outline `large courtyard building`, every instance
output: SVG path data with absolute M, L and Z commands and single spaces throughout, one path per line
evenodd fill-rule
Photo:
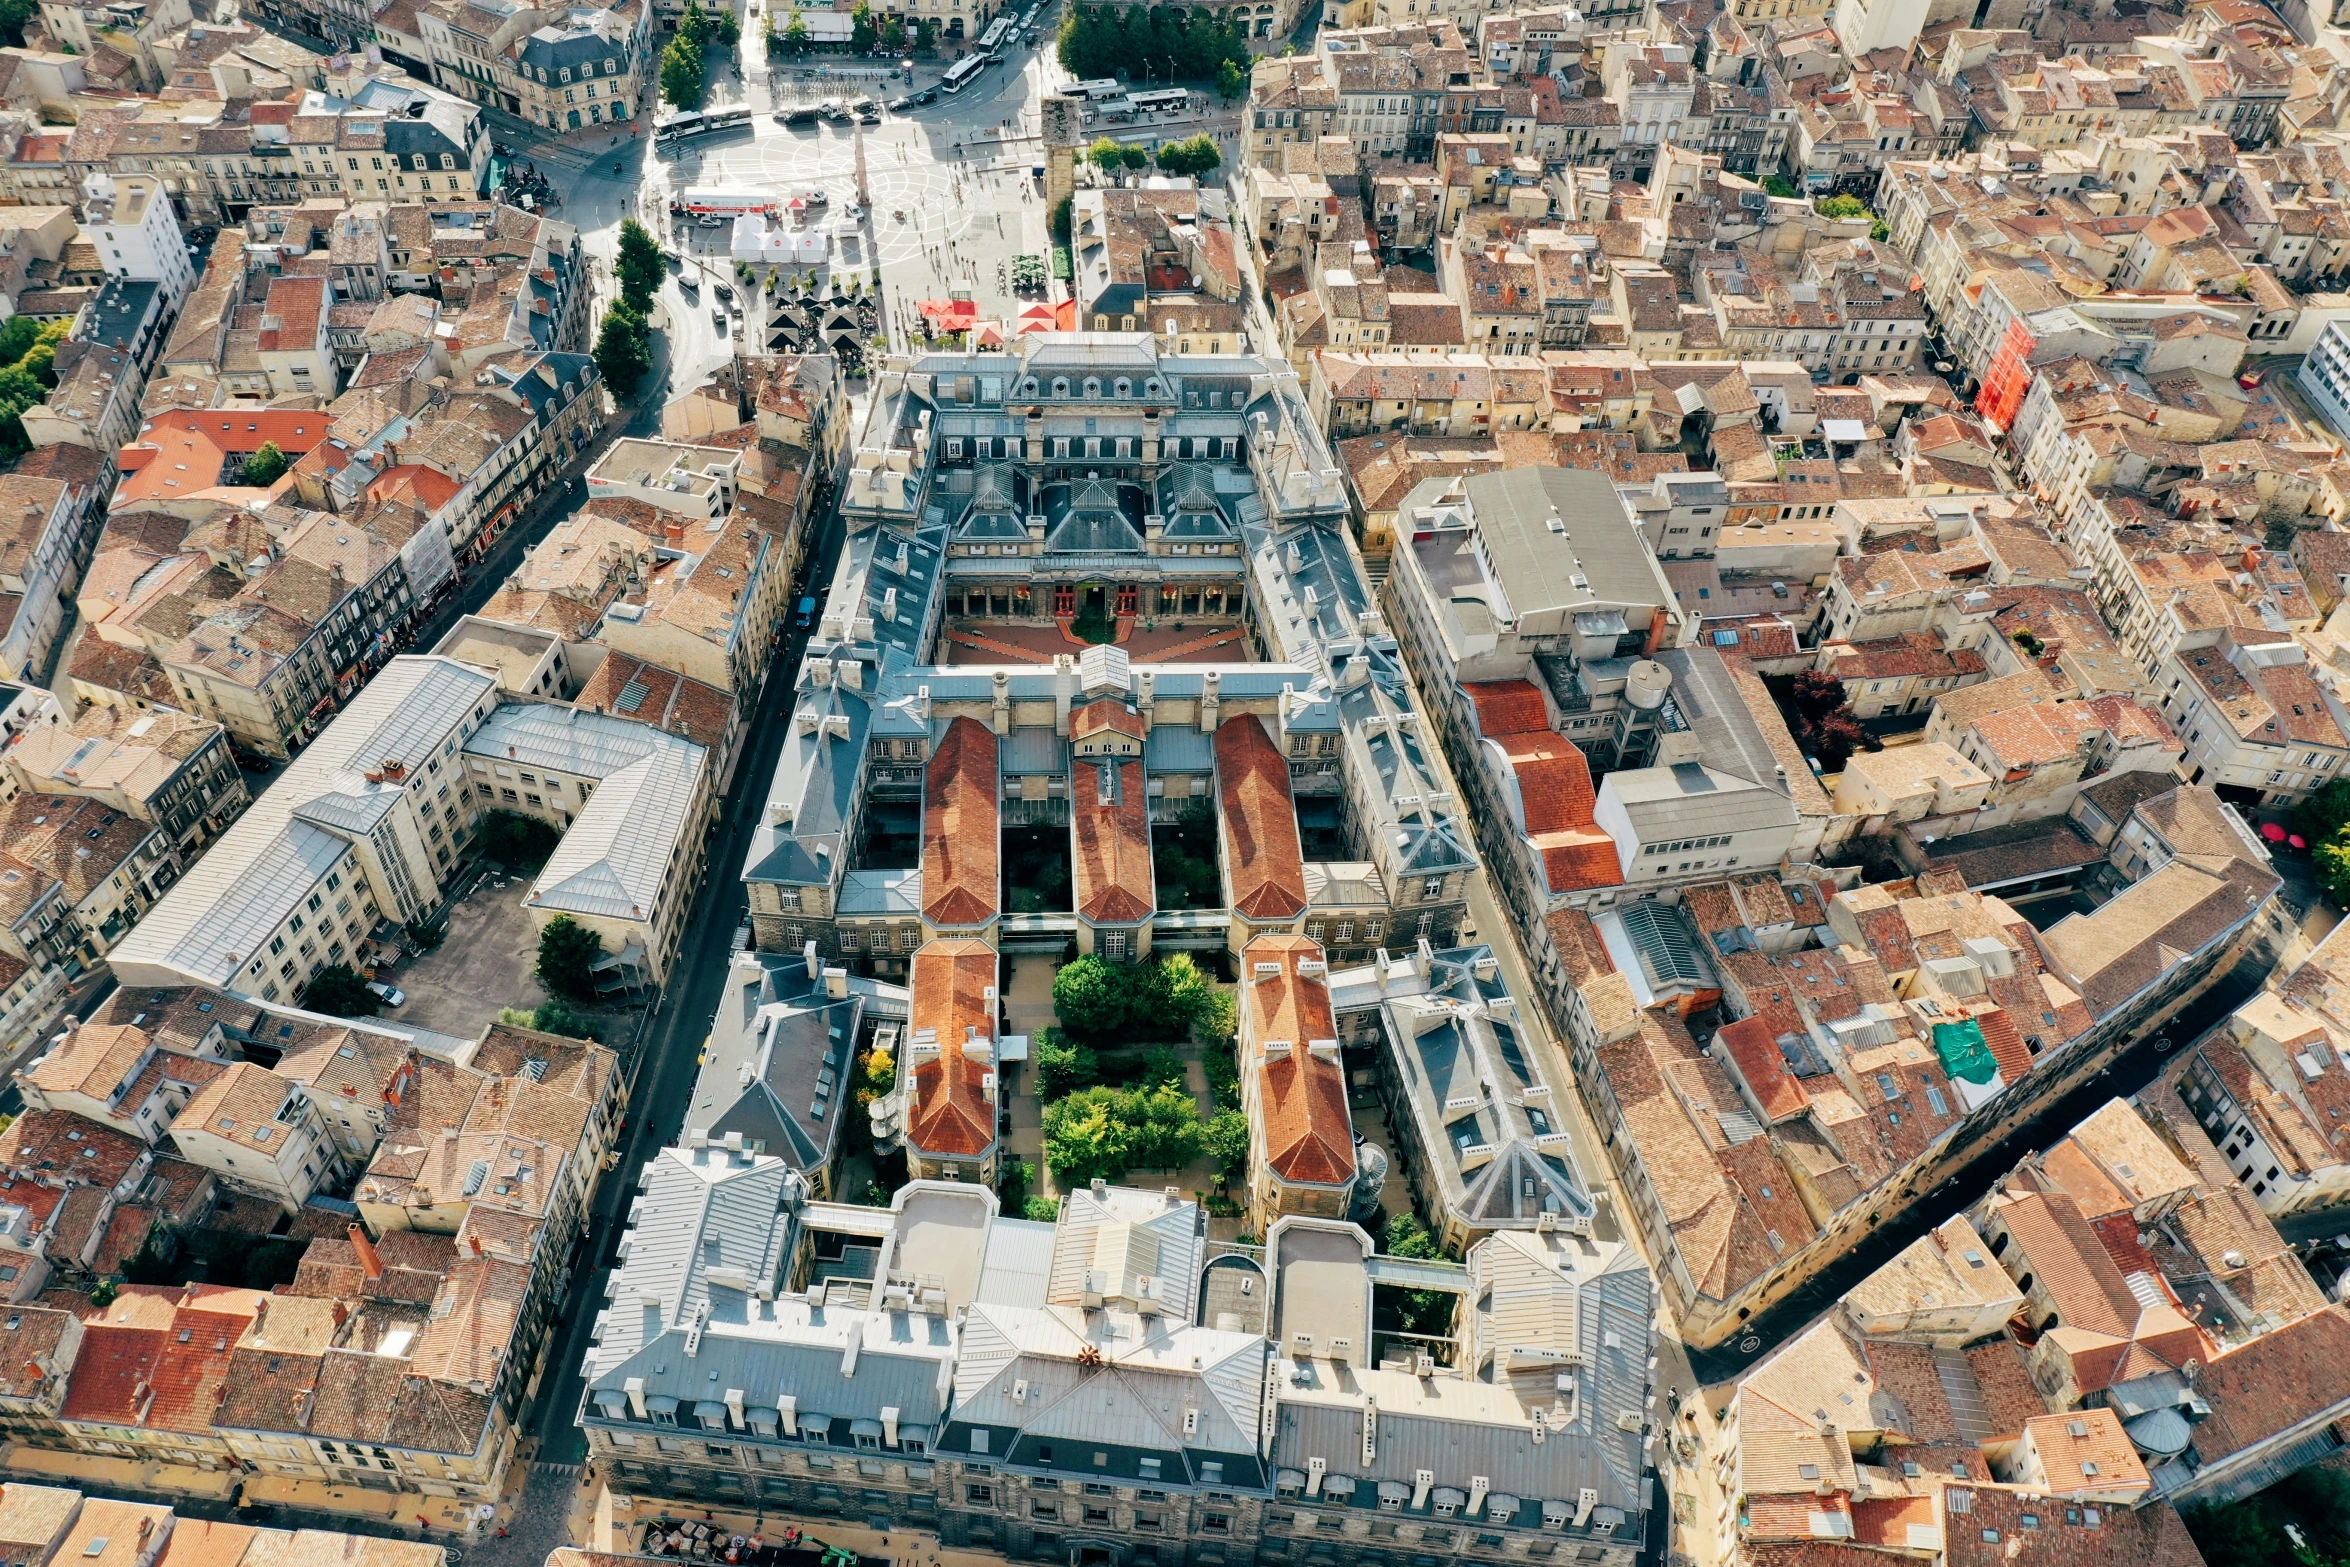
M 758 948 L 793 953 L 812 940 L 824 961 L 881 977 L 903 976 L 918 945 L 939 935 L 975 935 L 1010 953 L 1077 949 L 1123 962 L 1158 949 L 1241 949 L 1261 934 L 1305 935 L 1343 962 L 1457 937 L 1476 855 L 1448 768 L 1422 716 L 1350 540 L 1344 487 L 1286 366 L 1249 356 L 1163 355 L 1148 334 L 1090 333 L 1024 342 L 1011 351 L 930 355 L 883 379 L 842 500 L 850 537 L 801 673 L 798 702 L 746 871 Z M 1194 878 L 1163 874 L 1178 858 L 1203 868 Z

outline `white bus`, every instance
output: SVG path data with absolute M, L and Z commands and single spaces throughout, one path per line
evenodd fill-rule
M 992 61 L 986 53 L 973 53 L 949 69 L 941 83 L 943 90 L 949 94 L 956 94 L 972 83 Z
M 983 30 L 976 52 L 994 57 L 999 56 L 1016 24 L 1010 15 L 1000 15 Z
M 702 111 L 687 111 L 664 117 L 655 124 L 656 145 L 673 146 L 683 141 L 751 127 L 751 110 L 745 105 Z
M 1139 115 L 1178 111 L 1189 107 L 1191 95 L 1187 90 L 1179 88 L 1138 91 L 1128 95 L 1133 112 Z
M 1060 90 L 1066 95 L 1083 100 L 1099 100 L 1117 96 L 1121 90 L 1121 85 L 1116 79 L 1106 78 L 1072 83 Z

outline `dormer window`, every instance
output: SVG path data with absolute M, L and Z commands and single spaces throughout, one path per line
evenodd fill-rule
M 1121 377 L 1115 381 L 1114 386 L 1115 395 L 1121 399 L 1131 397 L 1132 384 L 1129 378 Z
M 1055 377 L 1052 383 L 1052 395 L 1057 398 L 1065 398 L 1069 395 L 1070 383 L 1066 377 Z
M 1098 377 L 1087 377 L 1084 383 L 1084 395 L 1089 400 L 1098 399 L 1101 394 L 1101 383 Z

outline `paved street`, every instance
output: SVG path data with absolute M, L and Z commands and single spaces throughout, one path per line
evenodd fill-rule
M 644 1038 L 617 1164 L 603 1179 L 584 1242 L 591 1262 L 575 1280 L 535 1403 L 525 1416 L 523 1432 L 538 1439 L 537 1459 L 543 1463 L 581 1463 L 586 1448 L 575 1419 L 582 1387 L 579 1372 L 622 1230 L 621 1217 L 643 1163 L 677 1139 L 726 971 L 721 955 L 747 904 L 738 874 L 788 727 L 794 671 L 805 647 L 805 633 L 790 634 L 773 658 L 767 683 L 748 731 L 736 778 L 710 843 L 708 865 L 689 928 L 702 934 L 682 952 L 675 980 L 655 1010 Z M 809 569 L 813 581 L 829 580 L 843 541 L 836 512 L 827 511 Z

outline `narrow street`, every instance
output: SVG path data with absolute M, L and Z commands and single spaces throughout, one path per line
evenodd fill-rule
M 735 784 L 719 816 L 690 928 L 703 934 L 657 1004 L 643 1038 L 616 1165 L 604 1176 L 585 1233 L 587 1265 L 576 1278 L 535 1400 L 520 1423 L 523 1434 L 538 1438 L 537 1462 L 565 1465 L 581 1463 L 585 1444 L 575 1419 L 582 1387 L 579 1373 L 621 1235 L 621 1217 L 643 1164 L 678 1138 L 692 1091 L 702 1047 L 728 971 L 717 959 L 747 904 L 740 868 L 788 727 L 795 672 L 808 633 L 794 631 L 777 650 L 747 734 Z M 829 580 L 844 540 L 837 509 L 827 507 L 806 580 L 817 584 Z

